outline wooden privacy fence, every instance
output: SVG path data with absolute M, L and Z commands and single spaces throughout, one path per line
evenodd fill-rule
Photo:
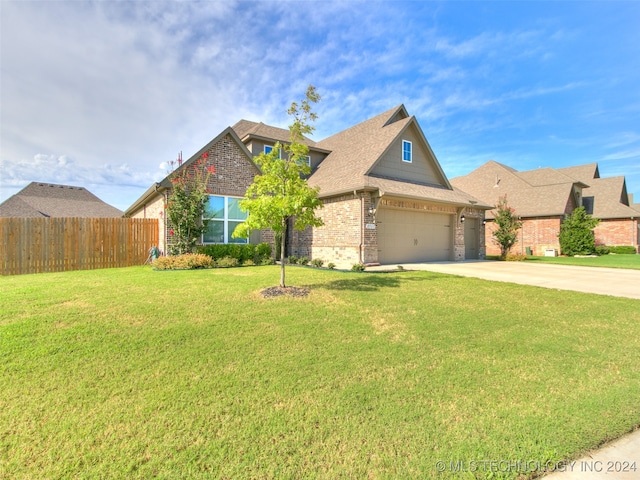
M 144 264 L 148 257 L 150 248 L 158 243 L 158 219 L 108 218 L 0 218 L 0 243 L 1 274 L 6 275 L 120 267 Z

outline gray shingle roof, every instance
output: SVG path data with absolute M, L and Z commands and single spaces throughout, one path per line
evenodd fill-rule
M 605 219 L 637 217 L 638 213 L 635 209 L 625 204 L 628 200 L 626 197 L 626 186 L 625 177 L 614 177 L 591 179 L 589 188 L 583 189 L 583 199 L 592 198 L 593 212 L 589 212 L 596 218 Z
M 243 119 L 236 123 L 232 128 L 236 133 L 240 139 L 244 142 L 251 136 L 267 139 L 272 139 L 284 143 L 289 143 L 290 139 L 290 130 L 267 125 L 261 122 L 255 122 Z M 315 146 L 315 142 L 307 137 L 304 137 L 303 141 L 307 146 L 311 147 Z
M 491 205 L 496 205 L 500 197 L 506 195 L 509 204 L 520 217 L 554 216 L 564 214 L 572 195 L 574 180 L 562 174 L 558 175 L 548 171 L 529 173 L 523 175 L 511 168 L 494 161 L 489 161 L 466 176 L 458 177 L 451 180 L 453 185 Z M 553 182 L 566 181 L 547 185 L 542 183 L 545 177 Z M 492 219 L 492 214 L 488 212 L 487 217 Z
M 484 203 L 472 196 L 455 187 L 451 190 L 447 188 L 425 185 L 406 183 L 408 182 L 373 177 L 367 176 L 368 186 L 378 188 L 382 196 L 383 194 L 399 197 L 422 199 L 427 199 L 435 202 L 467 206 L 472 205 L 479 208 L 490 208 L 491 206 Z
M 626 218 L 637 216 L 637 212 L 626 204 L 628 202 L 624 177 L 599 178 L 599 166 L 595 163 L 558 169 L 548 168 L 519 172 L 491 160 L 466 176 L 451 179 L 451 183 L 467 192 L 487 202 L 496 203 L 499 197 L 506 194 L 510 205 L 515 209 L 517 214 L 523 217 L 550 216 L 563 214 L 571 197 L 572 189 L 574 184 L 582 187 L 582 195 L 585 206 L 594 207 L 589 213 L 599 219 Z
M 123 212 L 104 202 L 83 187 L 62 185 L 36 182 L 32 182 L 19 192 L 0 204 L 0 217 L 77 217 L 108 218 L 121 217 Z
M 321 196 L 329 195 L 334 192 L 363 188 L 367 183 L 365 176 L 375 162 L 408 123 L 411 118 L 405 118 L 385 126 L 389 119 L 401 107 L 396 107 L 381 114 L 318 142 L 318 146 L 331 152 L 322 162 L 309 179 L 309 185 L 320 188 Z

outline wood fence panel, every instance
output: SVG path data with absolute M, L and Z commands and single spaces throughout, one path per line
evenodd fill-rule
M 158 221 L 154 219 L 108 218 L 0 218 L 0 274 L 6 275 L 133 266 L 144 264 L 148 257 L 150 247 L 158 245 Z

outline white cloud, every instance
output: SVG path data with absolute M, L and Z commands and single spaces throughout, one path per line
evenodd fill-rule
M 456 164 L 467 165 L 490 156 L 534 157 L 533 145 L 552 136 L 575 139 L 575 146 L 586 140 L 609 150 L 593 150 L 589 159 L 636 151 L 637 133 L 607 139 L 607 129 L 571 130 L 572 123 L 587 121 L 599 126 L 615 117 L 620 123 L 637 116 L 639 99 L 629 94 L 614 107 L 598 97 L 603 89 L 615 87 L 588 77 L 573 61 L 580 51 L 567 56 L 567 46 L 575 46 L 589 34 L 589 25 L 574 26 L 568 16 L 545 21 L 520 14 L 512 25 L 496 19 L 478 32 L 476 24 L 461 24 L 455 14 L 476 8 L 474 3 L 336 2 L 287 2 L 231 1 L 63 2 L 2 2 L 2 92 L 0 199 L 33 180 L 74 184 L 93 183 L 125 208 L 166 172 L 160 165 L 173 160 L 180 150 L 187 158 L 226 127 L 244 118 L 286 127 L 288 103 L 300 98 L 309 83 L 316 85 L 322 95 L 315 139 L 319 139 L 402 103 L 419 119 L 428 138 L 443 142 L 440 149 L 462 143 L 455 156 Z M 571 95 L 588 99 L 608 115 L 572 117 L 569 109 L 562 109 L 562 119 L 547 105 Z M 608 77 L 629 78 L 629 67 L 621 74 L 606 64 Z M 552 121 L 555 131 L 536 131 Z M 629 131 L 633 126 L 619 124 L 616 131 Z M 599 131 L 600 142 L 595 142 L 593 131 Z M 599 110 L 588 104 L 588 112 Z
M 606 161 L 613 160 L 620 160 L 636 158 L 640 159 L 640 149 L 633 150 L 624 150 L 602 156 L 602 160 Z

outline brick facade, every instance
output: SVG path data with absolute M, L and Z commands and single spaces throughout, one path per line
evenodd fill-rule
M 562 220 L 562 217 L 542 217 L 540 218 L 527 218 L 523 219 L 523 225 L 519 233 L 517 242 L 512 249 L 510 253 L 526 254 L 526 247 L 530 247 L 533 256 L 544 256 L 546 249 L 555 249 L 559 254 L 560 250 L 560 246 L 558 237 Z M 493 233 L 497 227 L 494 221 L 487 222 L 485 233 L 486 251 L 487 255 L 500 255 L 500 249 L 493 238 Z
M 526 247 L 530 247 L 534 256 L 545 256 L 545 249 L 554 249 L 560 254 L 560 245 L 558 237 L 562 221 L 562 217 L 545 217 L 541 218 L 531 218 L 523 219 L 523 226 L 519 233 L 518 242 L 512 249 L 512 253 L 526 253 Z M 640 237 L 638 219 L 606 219 L 601 221 L 594 230 L 596 245 L 606 245 L 611 246 L 630 245 L 638 248 Z M 487 255 L 499 255 L 500 250 L 492 238 L 492 234 L 496 227 L 495 222 L 488 222 L 486 226 L 486 235 Z
M 637 218 L 631 219 L 613 219 L 601 220 L 594 230 L 596 245 L 619 246 L 635 246 L 637 251 L 640 240 L 640 230 L 638 229 L 639 223 Z
M 135 218 L 151 218 L 158 219 L 158 239 L 159 243 L 157 247 L 163 253 L 167 251 L 167 239 L 164 213 L 165 207 L 165 197 L 161 194 L 155 197 L 149 202 L 145 204 L 130 217 Z
M 322 259 L 327 263 L 332 262 L 339 268 L 350 268 L 354 263 L 378 264 L 377 228 L 367 228 L 367 225 L 375 225 L 375 208 L 386 207 L 450 215 L 452 219 L 459 219 L 459 215 L 463 213 L 468 219 L 477 219 L 479 230 L 478 239 L 478 258 L 485 259 L 486 251 L 484 232 L 484 210 L 472 208 L 459 209 L 454 206 L 423 201 L 392 198 L 383 198 L 377 203 L 370 192 L 355 192 L 357 193 L 323 199 L 323 208 L 317 212 L 324 222 L 323 227 L 309 228 L 302 232 L 290 229 L 288 236 L 288 255 L 305 256 L 311 259 L 318 258 Z M 454 229 L 453 248 L 453 260 L 465 260 L 464 225 L 458 220 Z
M 371 196 L 368 192 L 360 192 L 331 198 L 323 199 L 323 208 L 317 211 L 317 215 L 321 217 L 324 223 L 323 227 L 309 228 L 302 232 L 296 230 L 290 231 L 289 240 L 289 251 L 292 255 L 323 259 L 326 263 L 333 262 L 340 268 L 349 268 L 356 263 L 377 263 L 377 246 L 375 230 L 365 228 L 367 223 L 373 223 L 373 216 L 369 214 L 369 209 L 374 207 Z
M 206 166 L 215 166 L 215 174 L 211 175 L 207 187 L 210 194 L 215 195 L 223 195 L 235 197 L 243 197 L 247 189 L 253 182 L 255 177 L 260 171 L 228 133 L 210 144 L 197 155 L 199 159 L 205 152 L 209 154 L 206 160 Z M 142 204 L 131 216 L 135 218 L 159 218 L 159 243 L 158 247 L 161 251 L 166 253 L 169 239 L 168 233 L 169 227 L 165 218 L 165 205 L 171 191 L 166 189 L 154 196 L 146 203 Z M 268 242 L 274 248 L 272 232 L 263 231 L 252 233 L 251 243 Z

